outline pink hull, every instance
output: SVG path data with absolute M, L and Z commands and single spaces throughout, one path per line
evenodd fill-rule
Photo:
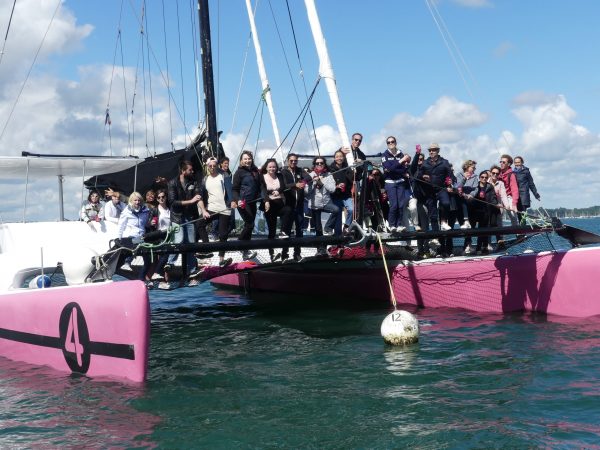
M 428 260 L 407 265 L 394 263 L 395 267 L 392 276 L 394 293 L 399 304 L 410 304 L 422 307 L 456 307 L 478 312 L 534 311 L 572 317 L 587 317 L 600 314 L 600 297 L 597 293 L 597 283 L 600 278 L 600 247 L 565 251 L 467 259 Z M 388 301 L 390 293 L 381 262 L 342 260 L 336 263 L 330 262 L 308 263 L 304 265 L 290 265 L 267 269 L 252 269 L 242 273 L 226 275 L 212 280 L 213 284 L 225 287 L 240 288 L 250 291 L 266 291 L 313 296 L 317 291 L 320 297 Z
M 14 291 L 0 295 L 0 356 L 36 365 L 46 365 L 60 371 L 83 373 L 92 377 L 124 378 L 137 382 L 145 381 L 147 370 L 149 343 L 150 314 L 147 290 L 141 281 L 125 281 L 43 289 Z

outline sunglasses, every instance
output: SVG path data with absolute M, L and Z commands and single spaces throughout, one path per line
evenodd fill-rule
M 486 179 L 489 177 L 485 175 L 482 175 L 481 177 L 480 175 L 480 179 Z
M 353 141 L 362 142 L 362 139 L 358 138 L 353 138 Z
M 498 163 L 503 164 L 508 164 L 508 161 L 501 161 Z
M 315 165 L 325 165 L 325 163 L 323 162 L 316 162 Z
M 296 160 L 289 160 L 290 163 L 298 163 L 298 160 L 294 159 Z
M 491 172 L 491 174 L 495 176 L 499 175 L 499 172 Z
M 396 142 L 395 140 L 393 141 L 387 141 L 387 143 L 388 145 L 393 144 L 397 143 Z
M 167 197 L 164 195 L 160 195 L 159 194 L 158 199 L 164 199 Z

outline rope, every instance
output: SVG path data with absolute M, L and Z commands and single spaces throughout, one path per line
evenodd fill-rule
M 291 126 L 288 132 L 282 140 L 281 143 L 275 150 L 271 156 L 271 158 L 274 158 L 276 154 L 283 145 L 293 130 L 301 117 L 302 119 L 302 123 L 304 122 L 304 118 L 309 110 L 310 103 L 311 103 L 321 79 L 321 77 L 318 77 L 313 89 L 310 95 L 300 113 Z M 293 144 L 288 151 L 288 156 L 291 151 L 293 147 Z M 294 143 L 298 134 L 298 132 L 294 139 Z
M 4 41 L 2 49 L 0 52 L 0 65 L 1 65 L 4 54 L 8 36 L 10 28 L 16 3 L 16 0 L 14 0 L 10 15 L 9 21 L 8 23 Z
M 162 7 L 163 29 L 163 36 L 165 48 L 166 73 L 167 76 L 166 83 L 167 90 L 170 90 L 169 78 L 169 66 L 168 51 L 166 31 L 165 7 L 164 0 L 162 0 Z M 172 148 L 174 147 L 173 140 L 172 112 L 171 111 L 171 103 L 170 98 L 168 104 L 169 113 L 170 135 L 170 139 Z
M 376 234 L 381 251 L 382 259 L 387 280 L 390 291 L 390 298 L 395 311 L 397 309 L 397 303 L 390 276 L 386 258 L 385 253 L 384 247 L 379 233 Z
M 4 135 L 8 125 L 10 121 L 27 82 L 35 65 L 40 52 L 42 48 L 48 33 L 59 10 L 62 4 L 62 0 L 59 0 L 46 30 L 38 48 L 35 54 L 34 58 L 26 76 L 22 84 L 18 94 L 12 106 L 9 114 L 6 120 L 1 133 L 0 134 L 0 141 Z M 12 18 L 12 12 L 11 15 Z

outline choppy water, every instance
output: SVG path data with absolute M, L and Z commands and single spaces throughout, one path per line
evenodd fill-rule
M 168 293 L 151 292 L 153 319 L 149 381 L 142 386 L 61 375 L 44 368 L 26 368 L 0 359 L 0 448 L 47 447 L 275 448 L 600 448 L 600 317 L 578 320 L 531 314 L 483 315 L 457 310 L 421 310 L 415 311 L 421 324 L 421 342 L 404 349 L 385 348 L 379 333 L 381 322 L 390 311 L 387 307 L 332 304 L 317 295 L 305 302 L 277 297 L 251 299 L 205 286 Z M 577 226 L 599 231 L 600 220 L 572 222 Z

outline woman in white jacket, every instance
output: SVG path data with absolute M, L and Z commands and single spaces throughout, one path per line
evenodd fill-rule
M 333 235 L 333 229 L 326 228 L 323 233 L 323 227 L 321 219 L 321 212 L 325 211 L 335 215 L 340 214 L 340 208 L 332 202 L 331 195 L 336 190 L 336 184 L 333 176 L 328 173 L 326 161 L 324 157 L 318 156 L 313 159 L 313 169 L 309 175 L 312 180 L 305 187 L 305 191 L 308 201 L 308 206 L 311 211 L 314 220 L 316 236 Z M 325 248 L 322 247 L 317 250 L 319 254 L 325 254 Z M 334 220 L 329 223 L 335 223 Z
M 124 209 L 120 215 L 118 223 L 118 238 L 136 238 L 141 239 L 146 232 L 146 227 L 149 221 L 150 215 L 150 211 L 145 205 L 142 195 L 138 192 L 134 192 L 129 196 L 128 206 Z M 137 278 L 141 280 L 145 280 L 150 264 L 150 259 L 149 255 L 143 255 L 143 266 Z

